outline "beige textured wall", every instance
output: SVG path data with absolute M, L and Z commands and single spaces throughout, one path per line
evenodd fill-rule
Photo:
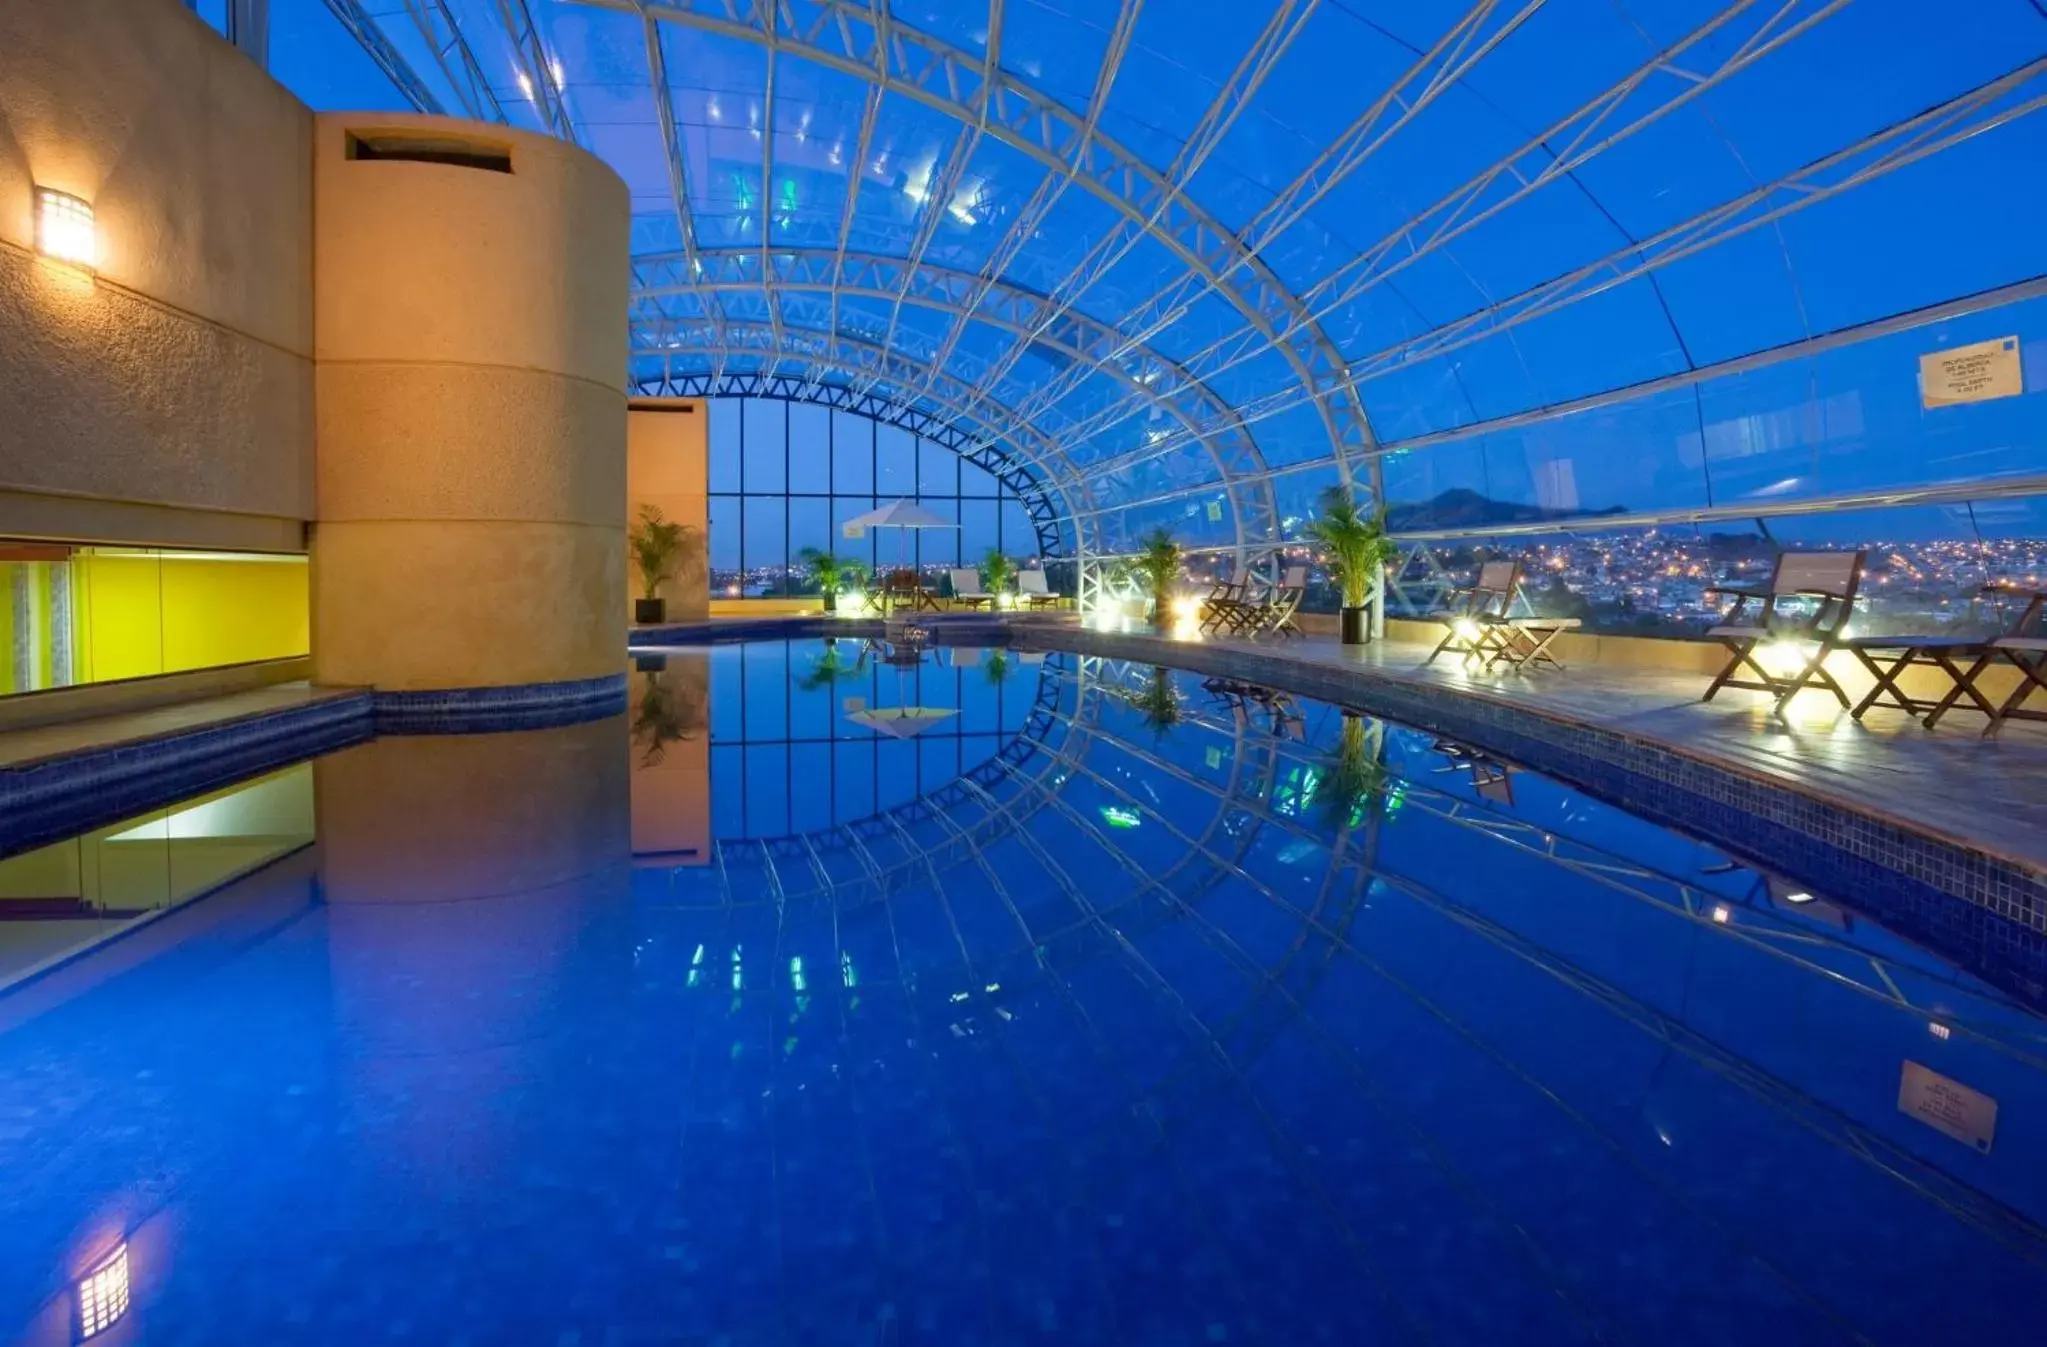
M 311 113 L 175 0 L 7 0 L 0 4 L 0 353 L 0 492 L 109 500 L 301 522 L 313 516 Z M 34 255 L 34 187 L 39 184 L 79 196 L 94 206 L 101 253 L 96 275 L 59 266 Z M 122 540 L 208 544 L 221 530 L 192 514 L 157 512 L 150 536 Z
M 668 519 L 697 529 L 697 549 L 695 566 L 683 567 L 661 588 L 670 622 L 708 617 L 708 521 L 707 406 L 702 400 L 634 400 L 628 414 L 627 518 L 630 525 L 644 503 L 658 506 Z M 637 570 L 627 565 L 627 612 L 642 592 Z
M 318 521 L 313 534 L 313 648 L 318 681 L 406 689 L 505 685 L 583 678 L 620 671 L 624 657 L 625 396 L 629 205 L 623 182 L 594 156 L 545 137 L 447 119 L 357 114 L 319 116 L 315 128 Z M 436 164 L 346 158 L 349 132 L 409 130 L 461 135 L 512 152 L 512 174 Z

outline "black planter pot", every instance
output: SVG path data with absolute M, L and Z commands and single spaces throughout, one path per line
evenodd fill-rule
M 1341 624 L 1341 642 L 1346 645 L 1363 645 L 1370 641 L 1369 606 L 1343 607 L 1340 612 Z
M 665 671 L 668 665 L 668 656 L 662 653 L 636 652 L 633 656 L 634 671 L 646 673 L 656 673 Z
M 828 614 L 835 613 L 837 608 L 838 596 L 837 591 L 827 590 L 823 594 L 823 611 Z
M 657 597 L 636 599 L 634 606 L 634 622 L 640 625 L 657 625 L 665 622 L 665 600 Z

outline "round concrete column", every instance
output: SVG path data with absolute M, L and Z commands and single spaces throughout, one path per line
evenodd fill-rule
M 629 206 L 625 184 L 595 156 L 562 142 L 501 127 L 442 118 L 348 113 L 315 119 L 315 304 L 317 519 L 313 533 L 313 661 L 318 682 L 403 690 L 499 687 L 621 675 L 625 658 L 624 557 Z

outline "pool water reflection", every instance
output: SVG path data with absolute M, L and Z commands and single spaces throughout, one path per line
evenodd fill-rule
M 95 967 L 138 934 L 0 1000 L 0 1336 L 74 1341 L 85 1282 L 125 1248 L 127 1307 L 105 1341 L 678 1343 L 1759 1342 L 2027 1341 L 2047 1304 L 2046 1023 L 1986 984 L 1864 921 L 1846 895 L 1813 895 L 1533 774 L 1431 736 L 1243 686 L 1058 655 L 987 674 L 991 652 L 840 662 L 815 643 L 680 652 L 653 675 L 687 714 L 694 685 L 708 702 L 649 764 L 644 715 L 532 734 L 377 740 L 313 763 L 319 844 L 150 925 L 148 955 Z M 1985 1147 L 1900 1106 L 1909 1066 L 1996 1104 Z

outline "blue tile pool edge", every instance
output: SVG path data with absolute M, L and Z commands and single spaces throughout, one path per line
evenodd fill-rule
M 624 713 L 627 703 L 627 673 L 619 672 L 580 680 L 424 691 L 378 691 L 373 694 L 375 733 L 397 735 L 475 734 L 551 728 Z
M 1017 634 L 1025 645 L 1225 675 L 1340 704 L 1467 742 L 1580 788 L 1658 824 L 1695 835 L 1859 908 L 1892 930 L 1961 960 L 1980 975 L 2035 1002 L 2047 996 L 2047 875 L 2015 862 L 1887 818 L 1643 738 L 1587 724 L 1546 710 L 1355 668 L 1292 659 L 1281 649 L 1258 651 L 1072 628 L 1021 628 Z
M 368 692 L 354 692 L 294 707 L 261 712 L 187 730 L 66 754 L 0 770 L 0 851 L 10 852 L 51 842 L 372 737 L 374 730 L 374 700 Z

